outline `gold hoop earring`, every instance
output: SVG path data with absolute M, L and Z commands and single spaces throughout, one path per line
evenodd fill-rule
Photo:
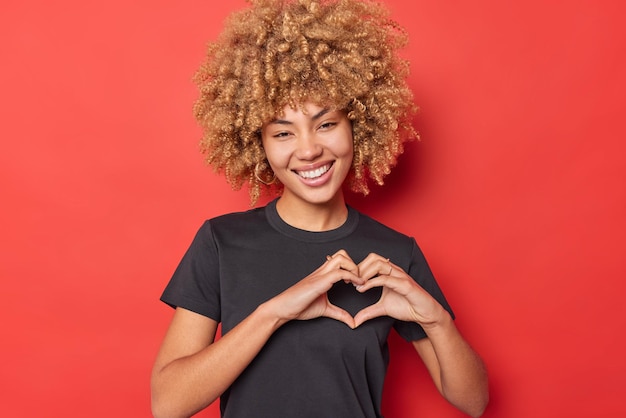
M 260 162 L 255 165 L 254 171 L 254 175 L 257 180 L 262 183 L 268 186 L 272 184 L 276 181 L 276 177 L 275 173 L 272 172 L 273 176 L 270 180 L 264 180 L 258 175 L 261 171 L 259 167 L 260 167 Z

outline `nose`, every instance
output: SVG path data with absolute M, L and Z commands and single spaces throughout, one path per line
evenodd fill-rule
M 300 135 L 297 139 L 297 149 L 295 154 L 297 158 L 308 161 L 313 160 L 318 157 L 323 153 L 323 148 L 316 138 L 315 134 L 306 134 Z

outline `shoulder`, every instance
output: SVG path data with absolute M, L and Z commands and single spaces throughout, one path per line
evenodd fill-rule
M 359 216 L 359 223 L 357 228 L 351 236 L 349 247 L 357 258 L 366 256 L 370 253 L 375 253 L 387 258 L 392 259 L 394 263 L 400 266 L 405 270 L 409 268 L 414 259 L 414 254 L 416 253 L 417 245 L 414 238 L 387 225 L 369 216 L 361 213 Z
M 255 208 L 246 211 L 234 212 L 218 216 L 207 220 L 203 226 L 204 227 L 220 228 L 234 226 L 244 224 L 258 223 L 265 219 L 265 207 L 261 207 Z
M 256 234 L 261 234 L 267 230 L 268 226 L 267 218 L 265 212 L 265 207 L 258 207 L 246 211 L 227 213 L 204 221 L 198 232 L 199 236 L 212 241 L 217 241 L 238 239 L 244 237 L 250 237 Z
M 379 239 L 382 239 L 394 241 L 402 243 L 409 243 L 415 240 L 411 236 L 396 230 L 369 216 L 359 211 L 359 229 L 362 233 L 373 234 Z

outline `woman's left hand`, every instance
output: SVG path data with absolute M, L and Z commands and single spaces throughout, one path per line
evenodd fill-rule
M 378 302 L 361 310 L 354 318 L 355 328 L 371 319 L 382 316 L 388 316 L 400 320 L 417 322 L 426 331 L 428 338 L 414 342 L 415 347 L 423 360 L 437 387 L 447 400 L 461 410 L 473 416 L 480 416 L 488 402 L 489 395 L 487 375 L 482 361 L 458 332 L 448 312 L 401 268 L 380 255 L 370 253 L 358 266 L 360 278 L 370 279 L 362 285 L 357 285 L 356 289 L 361 292 L 376 287 L 382 287 L 382 293 Z
M 378 254 L 371 253 L 358 265 L 359 271 L 359 276 L 370 279 L 364 284 L 356 287 L 359 292 L 364 292 L 375 287 L 382 287 L 382 293 L 378 302 L 361 310 L 354 318 L 356 327 L 373 318 L 384 316 L 389 316 L 399 320 L 416 322 L 423 327 L 434 326 L 448 314 L 440 304 L 427 292 L 414 281 L 404 270 Z

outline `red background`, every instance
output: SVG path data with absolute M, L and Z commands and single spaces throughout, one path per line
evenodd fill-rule
M 458 316 L 457 325 L 484 358 L 490 372 L 492 400 L 485 417 L 614 417 L 626 415 L 624 341 L 624 247 L 626 192 L 625 66 L 626 36 L 623 1 L 421 1 L 387 0 L 395 18 L 408 28 L 412 41 L 406 52 L 412 63 L 411 83 L 422 112 L 417 122 L 423 141 L 411 144 L 384 188 L 376 188 L 368 198 L 350 197 L 350 203 L 388 224 L 417 237 Z M 3 417 L 149 416 L 149 376 L 152 362 L 172 312 L 157 299 L 203 219 L 249 206 L 246 191 L 232 192 L 224 180 L 203 166 L 197 145 L 199 134 L 190 109 L 197 92 L 190 78 L 203 57 L 206 41 L 218 34 L 223 16 L 244 2 L 86 1 L 9 0 L 0 5 L 0 138 L 1 237 L 0 252 L 2 340 L 1 344 L 0 403 Z M 386 417 L 462 417 L 439 397 L 413 350 L 394 335 L 385 404 Z M 217 404 L 201 416 L 216 417 Z

